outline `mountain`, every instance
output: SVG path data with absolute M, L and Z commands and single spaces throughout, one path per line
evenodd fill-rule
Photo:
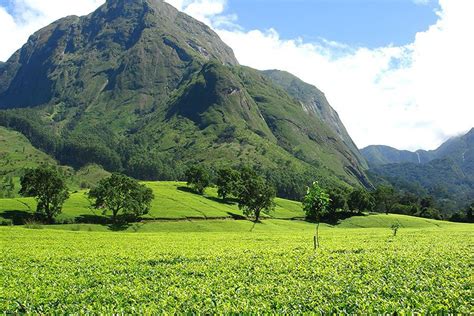
M 271 79 L 273 83 L 284 89 L 288 94 L 297 100 L 308 114 L 321 119 L 325 123 L 334 131 L 339 138 L 350 150 L 352 155 L 357 158 L 357 162 L 362 166 L 367 167 L 367 163 L 356 146 L 339 117 L 338 113 L 331 107 L 323 92 L 311 85 L 305 82 L 288 72 L 276 70 L 263 71 L 264 75 Z
M 434 151 L 422 151 L 414 152 L 400 151 L 382 146 L 371 146 L 361 151 L 371 164 L 370 175 L 375 183 L 387 181 L 399 188 L 413 193 L 424 194 L 430 194 L 437 198 L 439 204 L 445 209 L 454 211 L 463 207 L 474 200 L 474 128 L 465 135 L 451 138 Z M 421 156 L 420 162 L 415 157 Z
M 305 92 L 298 94 L 273 72 L 262 72 L 239 65 L 232 51 L 210 28 L 160 0 L 109 0 L 90 15 L 82 17 L 70 16 L 57 21 L 33 34 L 25 45 L 10 58 L 0 70 L 0 124 L 23 133 L 37 147 L 53 156 L 61 163 L 78 168 L 91 163 L 101 164 L 107 171 L 121 171 L 142 180 L 181 179 L 186 166 L 202 162 L 213 167 L 225 165 L 253 164 L 276 183 L 280 195 L 297 198 L 304 192 L 304 186 L 316 179 L 333 186 L 371 186 L 365 174 L 366 165 L 336 114 L 319 90 L 293 78 Z
M 456 161 L 465 161 L 465 154 L 469 155 L 473 147 L 474 140 L 474 127 L 467 134 L 451 138 L 444 143 L 439 148 L 430 151 L 420 150 L 414 152 L 403 150 L 399 150 L 388 146 L 378 145 L 368 146 L 360 151 L 370 166 L 373 167 L 379 166 L 387 164 L 410 163 L 420 164 L 427 163 L 433 160 L 438 159 L 450 158 Z
M 373 145 L 365 148 L 361 150 L 362 154 L 368 162 L 369 166 L 374 167 L 388 164 L 401 163 L 412 163 L 419 164 L 428 162 L 434 159 L 435 155 L 432 151 L 428 151 L 420 150 L 413 152 L 405 150 L 399 150 L 388 146 L 378 145 Z

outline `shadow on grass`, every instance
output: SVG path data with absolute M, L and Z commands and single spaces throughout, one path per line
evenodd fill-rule
M 353 217 L 361 217 L 368 216 L 368 215 L 361 212 L 356 213 L 352 212 L 337 212 L 337 213 L 330 216 L 326 217 L 322 220 L 322 224 L 323 223 L 329 224 L 335 226 L 340 224 L 342 220 L 344 220 Z
M 244 215 L 237 214 L 230 212 L 226 212 L 228 215 L 232 217 L 232 219 L 237 220 L 247 220 L 247 217 L 243 216 Z
M 110 223 L 110 219 L 104 216 L 98 215 L 82 214 L 84 215 L 77 216 L 75 219 L 76 223 L 93 224 L 95 224 L 106 225 Z
M 132 217 L 128 215 L 121 215 L 117 216 L 115 223 L 111 218 L 105 216 L 99 215 L 83 214 L 75 218 L 75 223 L 88 224 L 95 224 L 103 226 L 107 228 L 112 231 L 124 231 L 133 225 L 141 221 L 141 219 L 139 218 Z
M 26 222 L 33 219 L 34 217 L 35 216 L 31 213 L 26 211 L 14 210 L 10 210 L 12 211 L 4 211 L 0 213 L 0 217 L 11 220 L 14 225 L 22 225 Z
M 238 202 L 236 199 L 229 198 L 223 199 L 217 197 L 205 196 L 206 199 L 222 204 L 231 205 L 237 204 L 235 203 Z
M 124 231 L 128 229 L 131 225 L 131 223 L 125 222 L 117 222 L 115 223 L 114 223 L 107 225 L 109 229 L 109 230 L 114 231 Z
M 177 190 L 184 192 L 190 193 L 193 194 L 202 196 L 199 193 L 192 189 L 188 187 L 183 186 L 179 186 L 178 188 L 177 186 Z

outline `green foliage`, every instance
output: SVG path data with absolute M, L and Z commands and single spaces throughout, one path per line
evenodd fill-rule
M 320 222 L 322 218 L 328 214 L 328 211 L 331 200 L 329 194 L 326 193 L 324 189 L 321 188 L 318 182 L 314 182 L 311 187 L 307 188 L 307 193 L 303 200 L 303 209 L 305 213 L 308 220 L 312 220 Z
M 380 185 L 373 193 L 375 205 L 375 209 L 379 211 L 385 212 L 386 214 L 390 213 L 395 205 L 399 199 L 393 187 L 384 185 Z
M 329 192 L 329 199 L 330 201 L 328 206 L 328 210 L 333 214 L 337 212 L 344 211 L 347 209 L 347 194 L 343 191 L 338 189 L 334 189 Z
M 104 214 L 109 210 L 112 214 L 112 220 L 116 223 L 117 217 L 120 213 L 133 218 L 137 218 L 148 213 L 151 203 L 154 198 L 152 190 L 143 185 L 138 183 L 136 180 L 120 174 L 112 174 L 111 177 L 101 180 L 96 188 L 92 189 L 88 194 L 88 197 L 93 200 L 92 206 L 97 209 L 103 209 Z
M 366 211 L 371 211 L 374 209 L 375 203 L 373 198 L 366 190 L 360 189 L 356 189 L 350 193 L 348 201 L 348 206 L 350 210 L 355 211 L 361 212 Z
M 218 196 L 225 200 L 229 195 L 233 195 L 234 197 L 238 196 L 239 189 L 240 175 L 238 171 L 232 168 L 222 168 L 217 171 L 216 183 L 218 191 Z
M 196 193 L 203 195 L 206 188 L 211 185 L 211 178 L 209 170 L 205 167 L 201 165 L 197 165 L 191 167 L 187 170 L 185 175 L 188 186 L 191 186 Z
M 393 224 L 392 223 L 391 227 L 393 234 L 394 238 L 397 234 L 397 233 L 401 226 L 400 222 L 397 222 Z
M 0 244 L 2 248 L 0 259 L 1 300 L 0 310 L 7 314 L 74 314 L 80 311 L 85 314 L 312 314 L 410 314 L 414 311 L 421 314 L 469 314 L 472 310 L 472 248 L 468 241 L 472 236 L 472 227 L 468 225 L 438 222 L 442 227 L 434 225 L 408 228 L 407 221 L 427 225 L 428 220 L 392 215 L 356 217 L 357 223 L 351 228 L 320 226 L 325 245 L 315 257 L 308 241 L 314 230 L 314 225 L 295 221 L 268 221 L 249 232 L 253 224 L 246 221 L 163 222 L 146 224 L 135 234 L 131 228 L 130 233 L 88 232 L 86 225 L 76 232 L 45 229 L 31 230 L 18 227 L 0 227 Z M 387 227 L 398 218 L 407 218 L 403 223 L 403 234 L 387 239 Z M 369 223 L 378 225 L 374 228 L 358 228 Z M 92 229 L 107 229 L 99 224 Z
M 261 212 L 268 213 L 275 209 L 275 189 L 261 177 L 257 175 L 255 171 L 249 168 L 245 167 L 241 170 L 240 177 L 240 186 L 238 195 L 239 207 L 245 216 L 254 218 L 256 223 L 260 221 Z
M 37 202 L 36 213 L 41 217 L 45 217 L 49 223 L 53 222 L 54 218 L 61 213 L 63 204 L 69 196 L 68 189 L 63 177 L 56 168 L 49 166 L 42 166 L 38 168 L 29 170 L 21 177 L 21 187 L 20 194 L 24 196 L 35 197 Z

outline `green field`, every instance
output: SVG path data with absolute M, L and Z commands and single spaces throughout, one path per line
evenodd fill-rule
M 58 225 L 65 230 L 31 229 L 16 226 L 0 228 L 0 240 L 2 251 L 0 262 L 0 310 L 9 313 L 111 313 L 198 312 L 202 313 L 265 312 L 291 313 L 296 312 L 436 312 L 473 313 L 472 289 L 473 235 L 472 225 L 440 222 L 395 215 L 371 215 L 349 219 L 334 227 L 323 224 L 321 231 L 321 249 L 315 254 L 312 243 L 314 225 L 300 221 L 268 220 L 256 225 L 247 221 L 223 220 L 158 222 L 145 224 L 134 232 L 92 231 L 106 228 L 96 225 Z M 389 226 L 398 220 L 403 225 L 394 238 Z M 77 227 L 88 231 L 75 231 Z
M 433 312 L 474 313 L 472 296 L 473 226 L 400 215 L 367 214 L 346 219 L 333 226 L 323 223 L 320 229 L 321 247 L 316 254 L 313 248 L 315 225 L 298 219 L 303 216 L 300 203 L 277 198 L 277 208 L 259 224 L 239 218 L 242 214 L 235 203 L 224 203 L 217 198 L 216 189 L 210 188 L 203 197 L 188 191 L 184 183 L 170 182 L 147 182 L 157 197 L 144 221 L 119 227 L 81 223 L 76 220 L 102 215 L 90 209 L 84 191 L 73 193 L 59 219 L 72 224 L 50 225 L 29 224 L 24 226 L 0 227 L 0 310 L 9 313 L 33 313 L 37 314 L 72 313 L 230 313 L 365 312 Z M 15 216 L 29 216 L 35 209 L 34 198 L 0 199 L 0 215 L 5 219 Z M 402 226 L 394 238 L 390 226 L 397 222 Z
M 185 183 L 179 182 L 147 182 L 146 185 L 153 189 L 155 195 L 155 199 L 152 204 L 150 212 L 144 218 L 149 220 L 152 219 L 190 219 L 199 218 L 203 219 L 230 218 L 237 216 L 242 216 L 242 212 L 238 208 L 236 203 L 225 202 L 217 198 L 217 190 L 214 188 L 208 188 L 204 196 L 197 195 L 189 191 Z M 86 220 L 89 218 L 103 215 L 99 211 L 90 209 L 90 204 L 86 197 L 86 191 L 79 191 L 75 193 L 72 193 L 70 198 L 66 202 L 63 209 L 63 213 L 58 218 L 59 222 L 66 221 Z M 15 199 L 0 199 L 0 218 L 28 217 L 36 208 L 36 201 L 32 198 L 17 198 Z M 283 219 L 298 218 L 304 217 L 300 203 L 292 201 L 276 198 L 276 209 L 266 217 Z

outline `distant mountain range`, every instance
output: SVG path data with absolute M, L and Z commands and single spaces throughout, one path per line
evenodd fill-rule
M 317 179 L 329 186 L 371 186 L 365 172 L 367 165 L 339 118 L 321 91 L 290 74 L 276 70 L 262 72 L 239 65 L 232 50 L 207 26 L 159 0 L 108 0 L 99 9 L 84 17 L 70 16 L 57 21 L 33 34 L 25 45 L 0 67 L 0 125 L 22 132 L 35 147 L 44 151 L 63 164 L 79 168 L 91 163 L 99 164 L 109 171 L 121 171 L 137 178 L 147 180 L 180 178 L 187 166 L 200 163 L 215 167 L 226 165 L 252 164 L 276 183 L 280 195 L 295 198 L 304 193 L 304 186 Z
M 437 149 L 432 151 L 421 151 L 414 152 L 402 151 L 386 146 L 371 146 L 360 150 L 369 163 L 371 178 L 376 183 L 387 181 L 398 187 L 411 192 L 421 194 L 433 194 L 445 209 L 455 210 L 463 207 L 474 200 L 474 127 L 465 135 L 449 139 Z

